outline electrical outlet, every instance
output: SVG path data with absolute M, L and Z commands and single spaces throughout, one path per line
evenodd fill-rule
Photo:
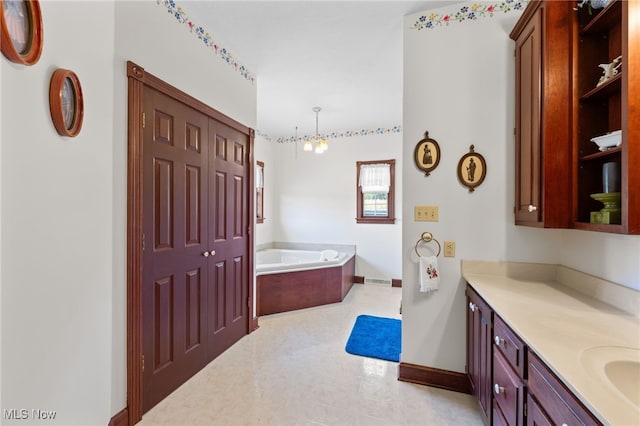
M 445 239 L 444 244 L 444 256 L 447 257 L 455 257 L 455 242 L 453 241 L 446 241 Z
M 414 206 L 414 221 L 431 221 L 435 222 L 439 221 L 439 211 L 438 206 Z

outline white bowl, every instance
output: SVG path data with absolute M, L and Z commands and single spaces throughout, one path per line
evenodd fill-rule
M 611 147 L 617 146 L 621 146 L 621 140 L 622 130 L 617 130 L 612 132 L 611 132 L 604 135 L 592 138 L 591 141 L 597 144 L 600 151 L 604 151 Z

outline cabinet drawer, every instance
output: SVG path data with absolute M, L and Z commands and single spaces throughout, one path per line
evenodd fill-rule
M 516 335 L 504 322 L 498 315 L 494 315 L 494 329 L 493 344 L 503 354 L 505 358 L 521 378 L 524 378 L 525 365 L 525 345 Z
M 600 425 L 601 423 L 596 419 L 592 415 L 568 389 L 564 385 L 533 353 L 529 352 L 528 357 L 528 391 L 535 398 L 546 413 L 548 418 L 553 424 L 562 425 Z
M 493 388 L 494 404 L 496 402 L 508 425 L 522 425 L 522 411 L 524 386 L 522 381 L 512 369 L 507 361 L 499 351 L 494 351 Z

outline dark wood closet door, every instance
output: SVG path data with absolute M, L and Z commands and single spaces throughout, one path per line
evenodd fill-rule
M 209 240 L 210 244 L 209 249 L 213 251 L 212 261 L 209 265 L 208 298 L 209 325 L 208 329 L 211 354 L 215 357 L 229 347 L 248 332 L 249 305 L 248 285 L 243 284 L 249 282 L 249 244 L 248 229 L 250 185 L 249 178 L 249 137 L 215 120 L 210 120 L 209 131 Z
M 143 411 L 147 411 L 203 367 L 209 360 L 206 328 L 207 316 L 207 266 L 211 263 L 207 241 L 207 207 L 208 117 L 181 103 L 148 87 L 145 87 L 143 105 L 144 116 L 143 143 L 143 290 Z

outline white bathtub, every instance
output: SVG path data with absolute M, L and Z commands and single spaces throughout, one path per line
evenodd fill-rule
M 256 267 L 256 275 L 268 273 L 276 273 L 332 267 L 344 264 L 352 255 L 334 250 L 312 251 L 308 250 L 274 249 L 265 249 L 257 252 L 255 261 Z

